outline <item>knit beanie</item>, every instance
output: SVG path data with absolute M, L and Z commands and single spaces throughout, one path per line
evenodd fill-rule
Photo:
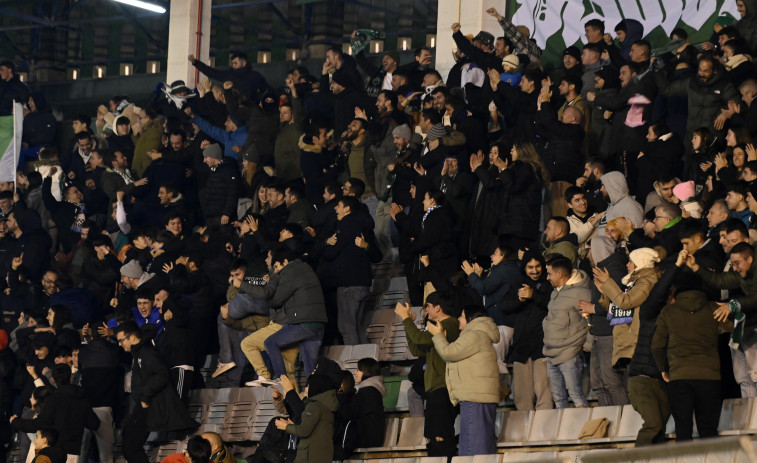
M 645 268 L 650 268 L 654 267 L 655 263 L 660 261 L 658 252 L 651 248 L 640 248 L 631 252 L 629 258 L 634 264 L 637 270 Z
M 410 140 L 412 135 L 412 132 L 407 124 L 403 124 L 393 128 L 392 135 L 403 139 Z
M 144 272 L 138 261 L 134 259 L 123 265 L 120 270 L 121 275 L 131 278 L 140 279 L 144 273 Z
M 684 202 L 696 196 L 696 190 L 694 181 L 686 181 L 678 184 L 674 186 L 673 191 L 674 195 L 681 201 Z
M 346 72 L 340 72 L 338 71 L 333 74 L 332 78 L 332 82 L 333 82 L 341 86 L 346 88 L 351 86 L 351 83 L 349 77 Z
M 428 142 L 436 140 L 441 138 L 447 135 L 446 130 L 443 124 L 440 123 L 433 126 L 429 131 L 426 138 Z
M 223 157 L 223 153 L 221 149 L 219 144 L 215 143 L 210 145 L 203 150 L 203 156 L 208 157 L 214 159 L 221 160 Z

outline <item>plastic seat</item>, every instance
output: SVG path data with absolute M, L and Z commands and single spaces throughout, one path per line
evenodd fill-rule
M 516 447 L 524 445 L 525 441 L 527 440 L 531 425 L 533 415 L 534 411 L 511 411 L 504 414 L 502 422 L 497 447 Z
M 600 407 L 594 407 L 590 409 L 591 411 L 589 419 L 591 420 L 603 418 L 607 418 L 610 422 L 608 428 L 607 437 L 592 439 L 582 439 L 581 443 L 604 442 L 608 442 L 612 440 L 616 434 L 621 416 L 622 406 L 602 406 Z
M 639 431 L 643 424 L 643 419 L 639 413 L 634 409 L 632 405 L 628 404 L 623 406 L 621 416 L 616 435 L 611 439 L 615 442 L 635 441 Z
M 551 410 L 535 410 L 533 416 L 529 434 L 528 435 L 527 444 L 532 445 L 549 445 L 557 438 L 557 434 L 559 429 L 562 409 L 553 409 Z
M 404 411 L 409 409 L 408 397 L 407 394 L 412 385 L 411 381 L 407 380 L 403 380 L 400 385 L 399 393 L 398 394 L 398 398 L 395 409 L 397 411 Z
M 393 450 L 411 450 L 424 449 L 426 445 L 424 434 L 424 417 L 406 417 L 408 418 L 403 418 L 400 424 L 399 435 L 397 445 L 390 448 Z
M 555 442 L 552 443 L 578 443 L 580 432 L 584 425 L 588 420 L 591 410 L 588 408 L 567 408 L 562 410 L 562 414 L 560 424 Z
M 753 399 L 745 398 L 738 398 L 736 399 L 727 399 L 723 401 L 718 428 L 719 435 L 737 435 L 745 433 L 749 427 Z
M 408 285 L 406 277 L 402 276 L 403 277 L 397 277 L 391 278 L 389 286 L 388 291 L 401 291 L 405 292 L 408 291 Z
M 530 461 L 538 461 L 553 460 L 557 458 L 557 451 L 542 451 L 540 452 L 520 452 L 506 453 L 502 455 L 502 463 L 511 463 Z
M 387 451 L 397 445 L 400 418 L 389 418 L 386 420 L 385 437 L 383 447 L 359 448 L 354 451 L 358 453 L 369 452 L 378 452 Z

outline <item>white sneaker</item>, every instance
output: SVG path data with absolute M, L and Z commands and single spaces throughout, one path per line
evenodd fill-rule
M 219 376 L 236 367 L 237 366 L 235 362 L 225 363 L 221 363 L 219 362 L 217 367 L 213 374 L 212 373 L 212 378 L 215 378 Z
M 267 379 L 262 377 L 259 377 L 258 379 L 251 381 L 245 382 L 245 386 L 251 387 L 255 387 L 264 386 L 264 381 L 271 381 Z

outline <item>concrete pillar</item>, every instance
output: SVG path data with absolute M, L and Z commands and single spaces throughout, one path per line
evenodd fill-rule
M 209 55 L 211 12 L 212 0 L 171 0 L 170 9 L 169 36 L 167 67 L 167 84 L 177 80 L 184 80 L 189 88 L 195 88 L 195 69 L 188 61 L 187 57 L 191 54 L 205 63 L 209 63 Z M 198 18 L 200 3 L 202 3 L 201 48 L 199 57 L 196 50 L 197 42 Z
M 493 16 L 487 15 L 486 10 L 491 7 L 496 7 L 501 15 L 505 16 L 505 9 L 504 2 L 491 0 L 438 0 L 438 13 L 435 58 L 435 68 L 442 76 L 445 81 L 450 70 L 455 64 L 452 51 L 456 48 L 452 35 L 451 25 L 456 22 L 461 23 L 461 32 L 465 35 L 471 34 L 475 35 L 482 30 L 492 33 L 495 38 L 503 35 L 501 27 Z

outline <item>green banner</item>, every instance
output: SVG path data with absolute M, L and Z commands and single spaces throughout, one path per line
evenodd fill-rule
M 584 24 L 591 19 L 599 19 L 605 21 L 605 32 L 615 36 L 614 29 L 617 23 L 626 18 L 638 20 L 644 27 L 645 38 L 655 47 L 665 44 L 671 31 L 678 26 L 684 29 L 690 34 L 690 42 L 694 44 L 708 40 L 713 31 L 712 27 L 718 17 L 739 18 L 734 0 L 507 0 L 507 15 L 514 24 L 527 26 L 532 36 L 543 50 L 542 61 L 545 67 L 559 66 L 562 51 L 569 45 L 581 46 L 586 40 L 584 34 Z

